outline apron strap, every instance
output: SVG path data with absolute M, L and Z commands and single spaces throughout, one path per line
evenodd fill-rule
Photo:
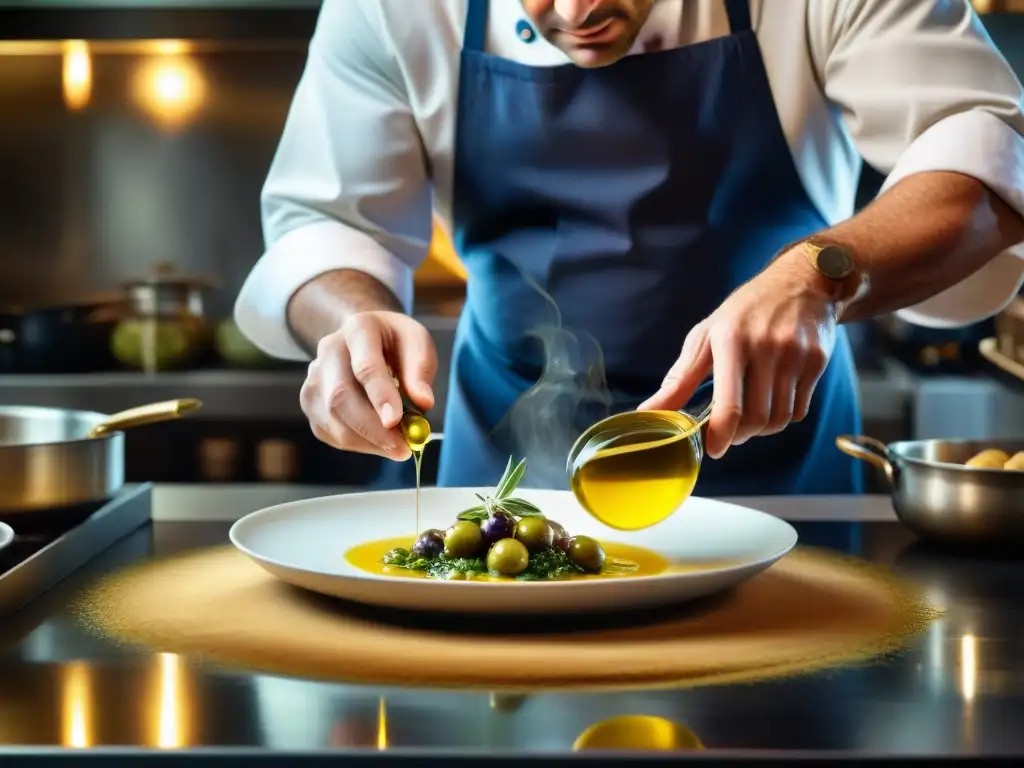
M 750 0 L 725 0 L 726 9 L 732 34 L 736 34 L 752 30 L 752 25 L 750 7 Z
M 486 40 L 489 0 L 469 0 L 464 37 L 463 49 L 476 52 L 485 52 Z

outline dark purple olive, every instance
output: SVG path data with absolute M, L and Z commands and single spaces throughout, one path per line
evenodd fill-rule
M 444 533 L 436 529 L 429 529 L 418 536 L 412 548 L 412 552 L 417 555 L 430 558 L 436 557 L 442 553 L 444 548 Z
M 570 537 L 566 529 L 560 524 L 551 520 L 547 520 L 548 525 L 551 529 L 553 533 L 553 546 L 568 554 Z
M 499 540 L 515 538 L 516 524 L 514 517 L 498 509 L 482 523 L 480 527 L 484 542 L 488 548 Z

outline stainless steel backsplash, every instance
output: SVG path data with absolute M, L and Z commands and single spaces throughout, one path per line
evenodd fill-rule
M 165 260 L 174 263 L 183 272 L 205 274 L 221 283 L 210 311 L 225 315 L 245 275 L 262 250 L 258 197 L 305 59 L 305 43 L 242 48 L 212 48 L 172 55 L 96 48 L 90 51 L 91 77 L 68 70 L 68 58 L 56 45 L 43 52 L 0 50 L 0 303 L 30 304 L 71 301 L 88 293 L 107 290 Z M 90 80 L 91 92 L 83 109 L 76 109 L 75 81 Z M 174 121 L 175 104 L 195 107 L 191 119 Z

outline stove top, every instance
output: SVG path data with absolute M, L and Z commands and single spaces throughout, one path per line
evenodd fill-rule
M 12 542 L 0 550 L 0 616 L 16 611 L 58 583 L 128 534 L 150 521 L 151 501 L 151 484 L 126 489 L 106 503 L 89 507 L 27 515 L 9 516 L 6 521 L 15 534 Z
M 42 549 L 54 539 L 41 536 L 15 536 L 13 541 L 7 546 L 0 550 L 0 577 Z
M 38 514 L 21 515 L 0 520 L 13 531 L 13 539 L 10 544 L 0 550 L 0 576 L 76 527 L 85 523 L 90 516 L 105 505 L 93 505 L 93 510 L 86 512 L 75 509 L 71 515 L 62 516 L 57 512 L 46 511 Z M 117 503 L 115 498 L 111 503 Z
M 13 529 L 17 537 L 37 537 L 42 536 L 53 538 L 79 525 L 103 507 L 116 503 L 126 495 L 124 490 L 108 502 L 96 502 L 52 509 L 35 510 L 27 512 L 11 513 L 0 512 L 0 521 Z

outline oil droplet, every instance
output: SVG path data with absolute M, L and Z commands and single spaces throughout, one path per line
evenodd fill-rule
M 423 415 L 413 411 L 408 410 L 403 413 L 401 424 L 401 430 L 410 449 L 415 453 L 422 452 L 430 438 L 431 430 L 429 423 Z

